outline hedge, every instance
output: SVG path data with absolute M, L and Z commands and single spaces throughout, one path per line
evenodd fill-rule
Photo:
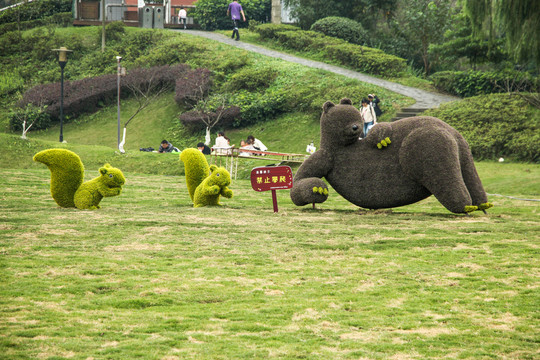
M 435 116 L 448 123 L 460 132 L 466 139 L 476 160 L 488 159 L 495 160 L 501 157 L 514 159 L 519 161 L 540 162 L 540 109 L 533 107 L 520 96 L 505 94 L 492 94 L 467 98 L 461 101 L 444 104 L 437 109 L 431 109 L 423 113 L 424 115 Z
M 290 31 L 302 31 L 299 27 L 291 25 L 283 24 L 263 24 L 256 27 L 255 30 L 261 37 L 263 39 L 277 39 L 277 32 Z
M 39 19 L 23 21 L 19 23 L 15 22 L 5 23 L 0 26 L 0 35 L 10 31 L 26 30 L 35 28 L 40 26 L 44 26 L 50 24 L 54 24 L 62 27 L 66 27 L 72 24 L 73 20 L 73 16 L 71 12 L 65 12 L 61 13 L 57 13 L 50 16 Z
M 72 0 L 41 0 L 39 1 L 35 1 L 18 6 L 5 10 L 0 13 L 0 24 L 2 24 L 22 22 L 45 18 L 58 13 L 72 12 Z
M 540 84 L 539 79 L 533 77 L 526 73 L 508 70 L 496 72 L 471 71 L 444 71 L 433 74 L 431 78 L 435 87 L 448 93 L 462 97 L 470 97 L 484 94 L 520 91 L 525 92 L 538 91 Z
M 256 30 L 261 36 L 261 38 L 274 40 L 278 42 L 281 46 L 299 51 L 323 53 L 326 59 L 334 60 L 347 67 L 366 73 L 388 77 L 396 77 L 406 70 L 406 60 L 393 55 L 387 54 L 380 50 L 358 45 L 352 44 L 344 40 L 329 36 L 313 31 L 305 31 L 290 25 L 283 25 L 265 24 L 257 26 Z
M 210 71 L 207 69 L 201 68 L 188 71 L 177 78 L 175 82 L 175 100 L 177 104 L 186 106 L 190 108 L 196 105 L 197 102 L 204 99 L 208 94 L 212 85 L 212 79 Z

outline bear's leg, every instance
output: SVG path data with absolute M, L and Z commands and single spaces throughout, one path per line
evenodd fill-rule
M 487 195 L 484 189 L 476 169 L 473 158 L 467 143 L 463 139 L 461 143 L 459 143 L 460 149 L 460 158 L 462 175 L 472 200 L 472 205 L 478 206 L 478 210 L 484 211 L 493 206 L 488 200 Z
M 428 128 L 420 128 L 411 132 L 403 143 L 400 153 L 400 163 L 405 172 L 420 183 L 432 193 L 443 206 L 453 213 L 467 213 L 478 209 L 473 203 L 462 175 L 458 143 L 452 134 L 442 128 L 435 132 Z

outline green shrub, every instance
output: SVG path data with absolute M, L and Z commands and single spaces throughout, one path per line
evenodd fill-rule
M 497 72 L 470 71 L 444 71 L 433 74 L 431 78 L 435 87 L 451 94 L 463 97 L 468 97 L 485 94 L 519 91 L 537 91 L 540 84 L 538 78 L 535 78 L 526 73 L 508 70 Z
M 109 42 L 113 41 L 116 42 L 121 41 L 123 36 L 125 35 L 125 26 L 123 22 L 119 21 L 114 21 L 106 25 L 106 41 Z M 102 40 L 102 27 L 96 27 L 96 43 L 100 44 Z
M 251 91 L 255 91 L 261 88 L 265 88 L 269 87 L 278 74 L 272 67 L 247 67 L 232 75 L 230 80 L 225 85 L 225 90 L 233 91 L 242 89 Z
M 276 37 L 281 45 L 290 49 L 302 51 L 309 51 L 318 50 L 324 47 L 328 42 L 332 38 L 329 38 L 320 33 L 312 31 L 284 31 L 276 33 Z
M 469 143 L 473 155 L 477 160 L 486 159 L 497 159 L 501 157 L 506 157 L 521 161 L 540 162 L 540 110 L 531 106 L 519 96 L 504 94 L 492 94 L 468 98 L 461 101 L 441 105 L 438 109 L 427 110 L 424 114 L 437 117 L 448 123 L 461 133 Z
M 327 45 L 323 50 L 328 57 L 338 61 L 342 64 L 362 72 L 389 77 L 397 76 L 401 73 L 406 70 L 406 63 L 404 59 L 391 55 L 385 53 L 379 50 L 352 44 L 343 43 L 335 45 Z
M 26 21 L 6 23 L 0 25 L 0 35 L 10 31 L 26 30 L 41 26 L 52 24 L 57 26 L 66 27 L 72 24 L 73 20 L 73 16 L 71 12 L 65 12 L 61 13 L 57 13 L 42 19 L 28 20 Z
M 292 25 L 282 24 L 264 24 L 256 27 L 255 30 L 260 35 L 262 39 L 273 39 L 277 38 L 277 33 L 285 31 L 299 31 L 300 28 Z
M 364 29 L 360 23 L 348 18 L 332 16 L 321 19 L 317 21 L 311 26 L 311 30 L 322 33 L 328 36 L 339 38 L 354 44 L 365 44 L 368 39 L 368 32 Z

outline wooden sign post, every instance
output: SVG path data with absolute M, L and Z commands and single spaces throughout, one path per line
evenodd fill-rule
M 292 188 L 293 180 L 292 169 L 288 166 L 270 166 L 266 167 L 258 167 L 251 170 L 251 182 L 253 190 L 260 192 L 272 190 L 272 196 L 274 212 L 278 213 L 276 190 L 287 189 Z

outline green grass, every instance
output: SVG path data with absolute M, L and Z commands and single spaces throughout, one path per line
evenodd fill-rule
M 371 211 L 359 210 L 332 191 L 329 200 L 315 209 L 294 207 L 285 191 L 278 191 L 279 213 L 272 213 L 271 194 L 254 192 L 246 179 L 232 183 L 234 199 L 223 199 L 221 208 L 191 208 L 183 176 L 158 176 L 125 171 L 127 182 L 122 196 L 103 199 L 101 209 L 93 212 L 58 208 L 49 194 L 49 171 L 39 164 L 31 168 L 0 169 L 1 202 L 0 229 L 0 345 L 2 359 L 299 359 L 435 359 L 440 358 L 485 359 L 491 358 L 534 359 L 538 354 L 538 302 L 539 238 L 538 203 L 491 197 L 496 206 L 487 215 L 476 213 L 469 217 L 450 214 L 433 198 L 408 206 L 389 210 Z M 539 198 L 540 165 L 482 162 L 477 166 L 487 192 Z M 92 150 L 81 145 L 83 161 Z M 142 156 L 140 163 L 152 163 L 153 159 Z

